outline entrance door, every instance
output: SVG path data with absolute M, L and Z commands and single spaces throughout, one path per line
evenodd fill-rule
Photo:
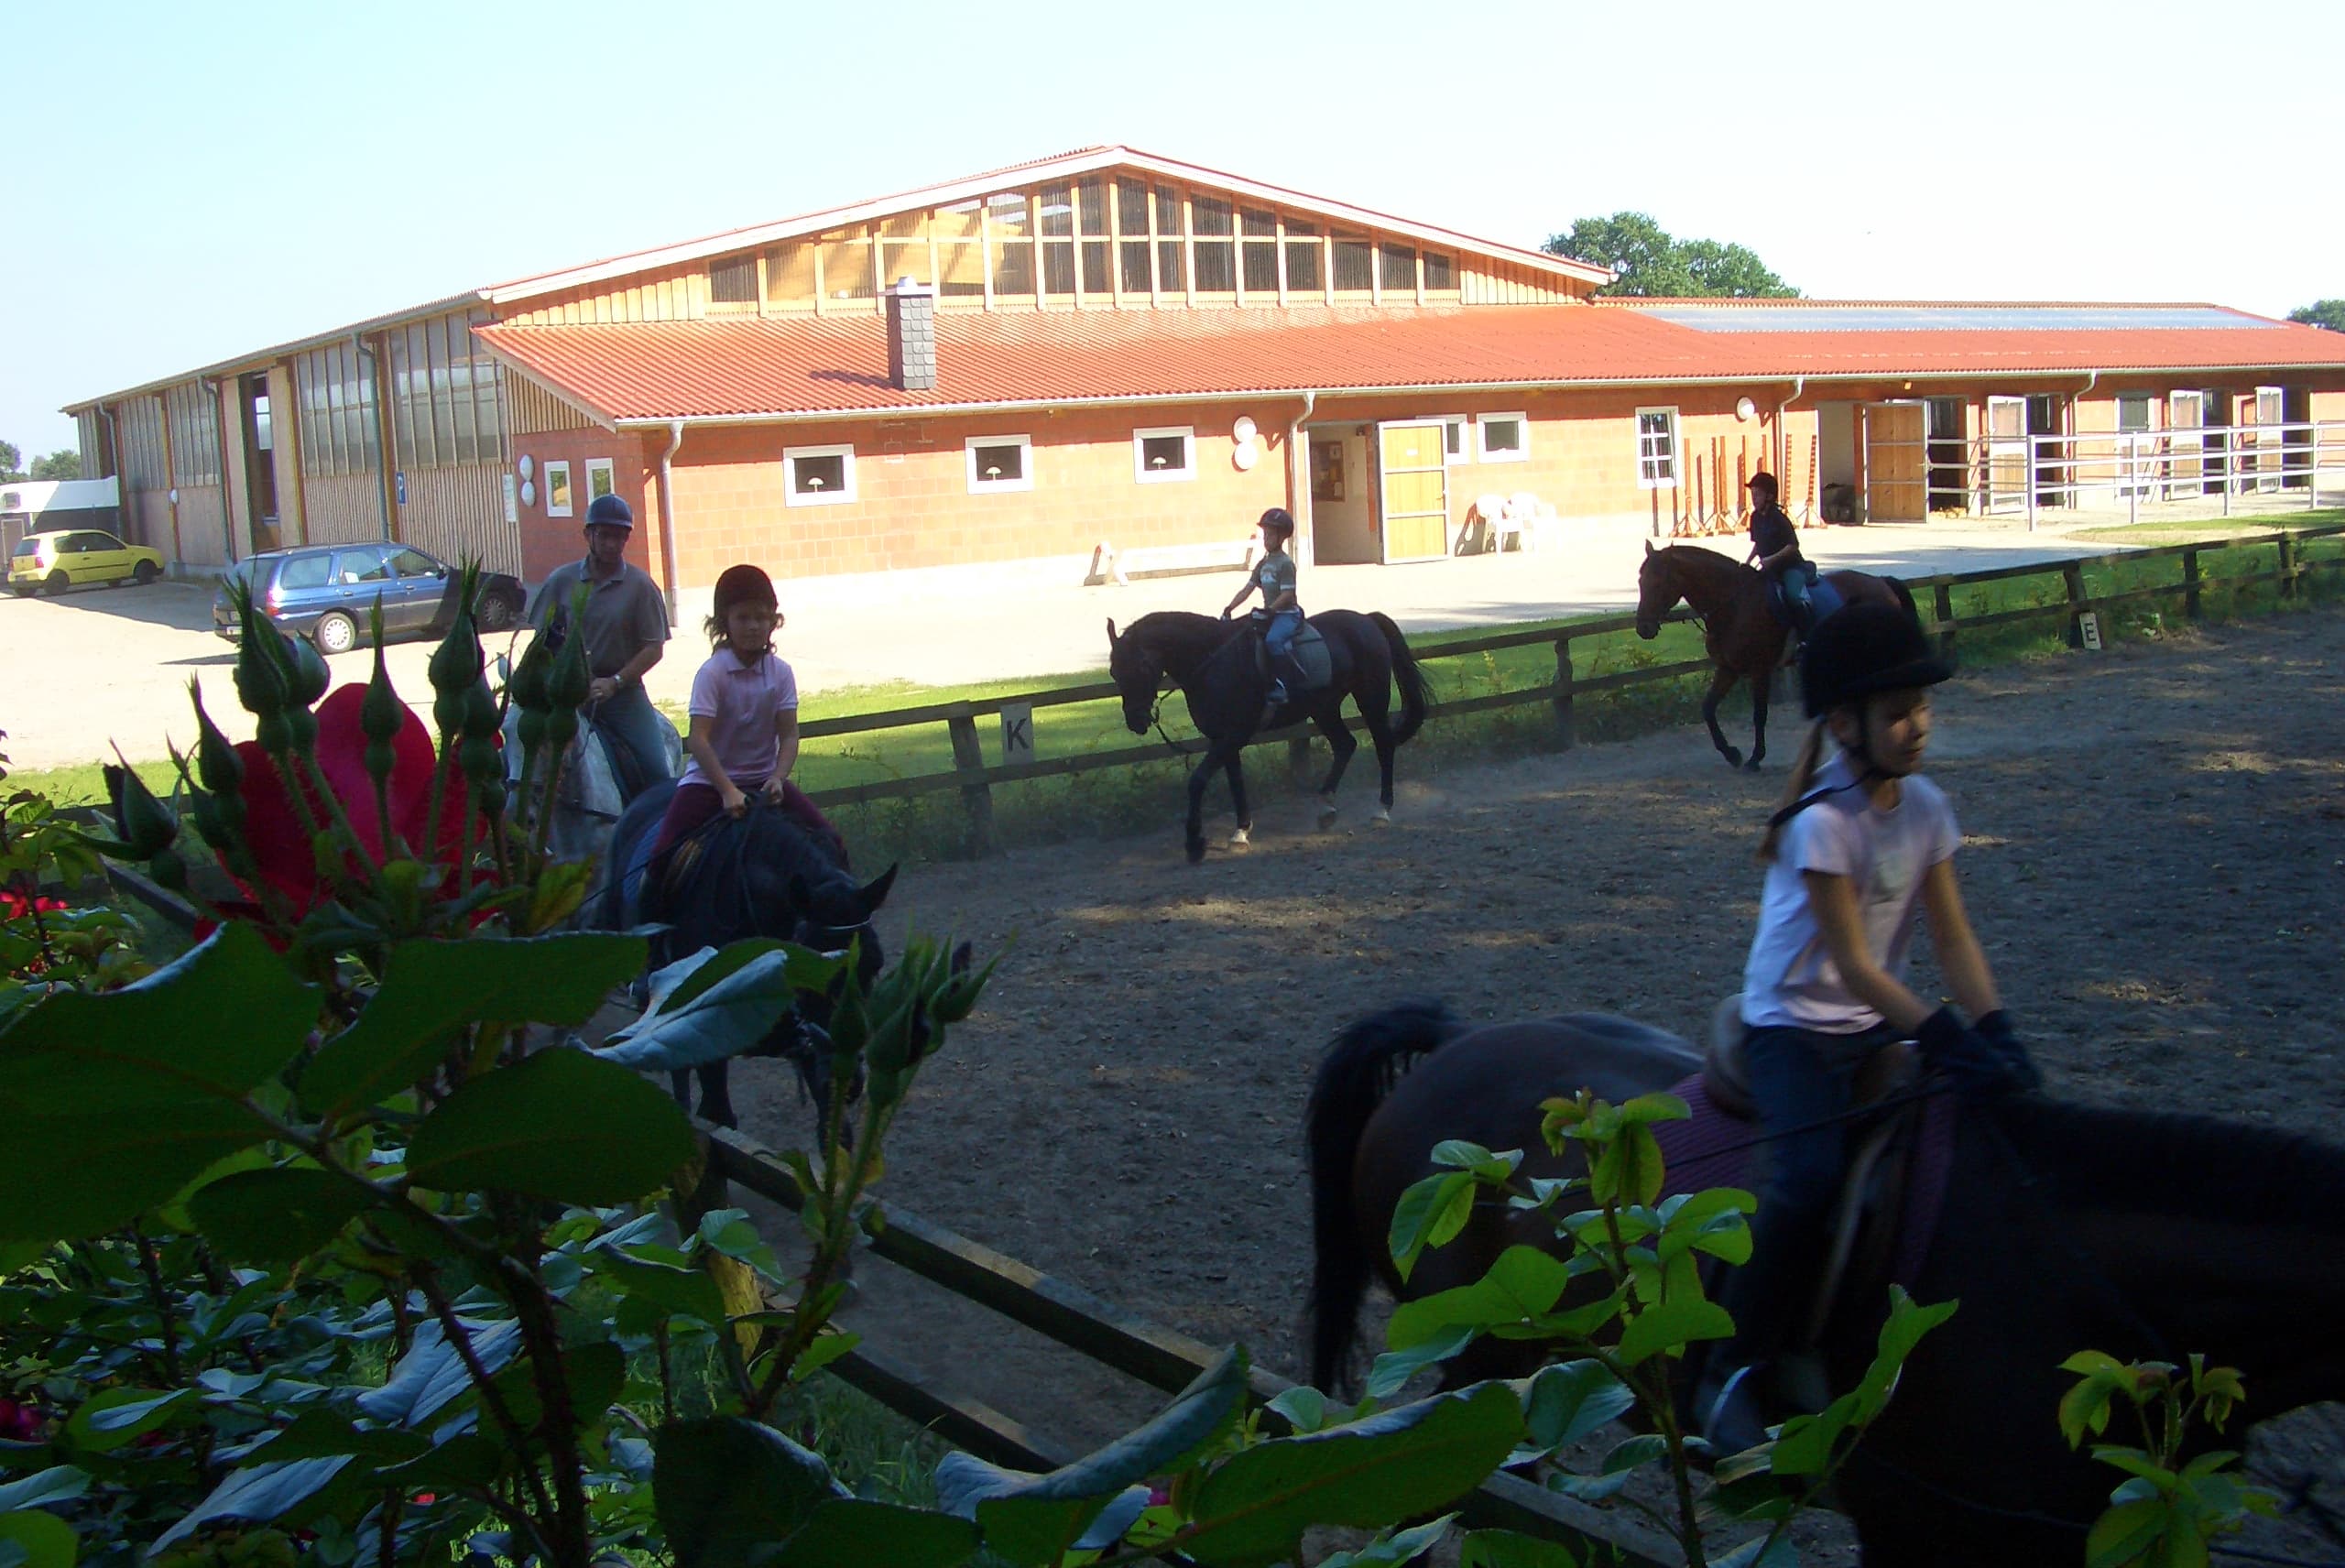
M 1988 430 L 1987 459 L 1989 511 L 2015 510 L 2025 507 L 2029 467 L 2025 399 L 2020 397 L 1995 396 L 1988 398 Z
M 2167 409 L 2167 498 L 2200 493 L 2203 466 L 2202 452 L 2203 394 L 2193 391 L 2170 392 Z
M 2255 449 L 2253 457 L 2241 460 L 2255 472 L 2255 489 L 2269 492 L 2280 488 L 2284 461 L 2285 433 L 2277 428 L 2283 421 L 2283 390 L 2275 386 L 2256 387 L 2253 403 L 2253 422 L 2259 430 L 2246 438 L 2246 444 Z
M 2281 408 L 2284 422 L 2294 429 L 2285 431 L 2284 486 L 2302 490 L 2313 482 L 2313 437 L 2309 388 L 2303 387 L 2282 387 Z
M 257 552 L 278 549 L 282 541 L 278 527 L 272 409 L 266 373 L 244 376 L 239 385 L 245 497 L 249 514 L 246 521 L 251 550 Z
M 1313 564 L 1368 564 L 1380 560 L 1370 493 L 1369 448 L 1366 426 L 1314 426 L 1306 432 L 1311 493 Z
M 2034 482 L 2038 507 L 2073 506 L 2074 470 L 2067 443 L 2049 439 L 2062 435 L 2059 399 L 2050 395 L 2033 395 L 2026 399 L 2027 430 L 2034 453 Z
M 1866 516 L 1869 522 L 1925 522 L 1927 518 L 1927 473 L 1925 404 L 1915 399 L 1866 405 L 1864 409 L 1865 444 Z
M 1933 513 L 1970 510 L 1971 503 L 1969 486 L 1965 400 L 1958 397 L 1934 397 L 1926 400 L 1928 411 L 1928 510 Z
M 1388 564 L 1439 559 L 1447 555 L 1448 502 L 1444 425 L 1438 420 L 1380 423 L 1377 428 L 1379 461 L 1382 561 Z

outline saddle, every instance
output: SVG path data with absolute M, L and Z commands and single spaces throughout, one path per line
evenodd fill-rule
M 1801 1338 L 1809 1346 L 1818 1342 L 1843 1300 L 1872 1302 L 1892 1280 L 1911 1283 L 1934 1230 L 1951 1153 L 1951 1105 L 1944 1098 L 1900 1103 L 1858 1116 L 1850 1125 L 1848 1172 L 1834 1212 L 1826 1267 L 1817 1279 Z M 1711 1041 L 1702 1071 L 1688 1086 L 1699 1086 L 1697 1117 L 1706 1110 L 1725 1124 L 1711 1137 L 1714 1143 L 1749 1140 L 1757 1121 L 1744 1059 L 1740 996 L 1722 1000 L 1714 1013 Z M 1898 1041 L 1877 1051 L 1858 1071 L 1853 1089 L 1859 1112 L 1899 1097 L 1918 1084 L 1923 1075 L 1919 1051 L 1909 1042 Z M 1671 1152 L 1671 1185 L 1677 1188 L 1685 1174 Z M 1703 1174 L 1699 1186 L 1728 1184 L 1722 1176 Z M 1752 1165 L 1761 1149 L 1739 1151 Z
M 1290 645 L 1289 657 L 1302 681 L 1299 687 L 1289 679 L 1291 699 L 1324 691 L 1332 683 L 1332 658 L 1323 635 L 1306 620 Z M 1266 681 L 1278 678 L 1282 673 L 1274 669 L 1262 634 L 1264 624 L 1258 615 L 1252 618 L 1252 652 L 1257 673 Z
M 1805 621 L 1795 615 L 1780 574 L 1768 581 L 1766 598 L 1772 616 L 1797 640 L 1811 635 L 1817 625 L 1846 605 L 1842 595 L 1812 563 L 1804 563 L 1799 569 L 1805 575 L 1807 593 L 1807 614 Z

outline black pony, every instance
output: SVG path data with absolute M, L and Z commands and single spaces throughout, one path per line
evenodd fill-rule
M 1120 634 L 1109 619 L 1110 667 L 1131 733 L 1144 735 L 1155 721 L 1159 691 L 1167 677 L 1182 688 L 1193 724 L 1209 745 L 1187 783 L 1186 855 L 1193 863 L 1203 859 L 1202 801 L 1206 783 L 1216 768 L 1227 772 L 1237 825 L 1232 844 L 1249 843 L 1251 822 L 1243 780 L 1242 749 L 1259 730 L 1309 719 L 1329 741 L 1333 760 L 1319 788 L 1321 824 L 1336 816 L 1335 794 L 1358 744 L 1340 714 L 1347 697 L 1356 704 L 1375 746 L 1380 770 L 1380 808 L 1373 820 L 1387 823 L 1393 804 L 1393 752 L 1420 730 L 1428 712 L 1427 688 L 1416 660 L 1396 624 L 1381 614 L 1333 609 L 1308 618 L 1325 642 L 1330 662 L 1330 682 L 1267 715 L 1269 678 L 1259 659 L 1260 640 L 1246 622 L 1232 623 L 1183 611 L 1144 615 Z M 1389 719 L 1391 691 L 1397 683 L 1402 710 L 1397 727 Z
M 703 948 L 758 937 L 791 941 L 822 951 L 838 951 L 857 942 L 859 977 L 867 985 L 884 964 L 881 942 L 871 923 L 897 876 L 893 866 L 867 886 L 858 886 L 827 844 L 808 833 L 772 803 L 756 796 L 739 820 L 720 816 L 680 845 L 677 874 L 649 887 L 644 862 L 677 781 L 657 783 L 627 805 L 612 831 L 597 925 L 615 931 L 649 922 L 667 927 L 651 942 L 655 968 Z M 827 1106 L 829 1054 L 807 1047 L 798 1017 L 791 1016 L 747 1055 L 781 1055 L 794 1062 L 821 1115 Z M 720 1126 L 738 1126 L 729 1096 L 728 1063 L 722 1060 L 698 1067 L 702 1092 L 699 1114 Z M 807 1022 L 826 1023 L 828 1007 L 818 999 L 806 1005 Z M 676 1098 L 690 1107 L 687 1073 L 673 1073 Z
M 2030 1094 L 1963 1108 L 1946 1200 L 1912 1294 L 1924 1303 L 1960 1299 L 1960 1310 L 1921 1345 L 1903 1371 L 1894 1402 L 1837 1481 L 1838 1505 L 1855 1522 L 1867 1563 L 1921 1568 L 2075 1563 L 2112 1486 L 2112 1472 L 2065 1445 L 2056 1421 L 2064 1358 L 2084 1348 L 2179 1363 L 2192 1352 L 2243 1370 L 2252 1421 L 2345 1395 L 2345 1150 L 2247 1123 L 2069 1104 Z M 1430 1154 L 1445 1138 L 1525 1150 L 1524 1176 L 1570 1174 L 1541 1143 L 1539 1101 L 1583 1087 L 1612 1102 L 1668 1086 L 1701 1062 L 1685 1042 L 1628 1020 L 1587 1014 L 1473 1027 L 1422 1002 L 1363 1018 L 1339 1038 L 1320 1068 L 1307 1115 L 1314 1200 L 1313 1378 L 1324 1388 L 1343 1381 L 1370 1275 L 1407 1300 L 1478 1279 L 1509 1243 L 1554 1247 L 1548 1220 L 1484 1205 L 1452 1245 L 1425 1253 L 1404 1287 L 1392 1272 L 1385 1239 L 1400 1192 L 1434 1170 Z M 1886 1301 L 1836 1312 L 1822 1345 L 1834 1388 L 1851 1388 L 1872 1354 Z M 1520 1375 L 1540 1360 L 1539 1345 L 1486 1339 L 1446 1370 L 1454 1379 Z

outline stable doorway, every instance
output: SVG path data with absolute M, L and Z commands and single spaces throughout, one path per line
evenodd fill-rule
M 1381 561 L 1387 564 L 1443 559 L 1448 552 L 1448 506 L 1445 425 L 1439 420 L 1384 422 L 1377 426 Z
M 1312 559 L 1313 564 L 1369 564 L 1381 560 L 1369 479 L 1369 444 L 1360 426 L 1312 427 L 1306 433 L 1311 504 Z
M 1927 446 L 1925 406 L 1916 399 L 1867 404 L 1860 409 L 1864 445 L 1865 515 L 1868 523 L 1926 522 L 1927 518 Z

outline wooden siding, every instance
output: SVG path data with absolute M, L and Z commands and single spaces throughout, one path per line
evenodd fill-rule
M 341 543 L 382 539 L 383 516 L 380 486 L 376 474 L 369 472 L 346 475 L 309 475 L 304 480 L 305 523 L 304 539 L 307 543 Z
M 595 421 L 574 407 L 507 369 L 503 376 L 508 444 L 518 453 L 518 437 L 544 432 L 596 428 Z
M 180 561 L 190 567 L 216 569 L 228 564 L 228 543 L 225 535 L 222 488 L 217 485 L 181 485 L 177 506 Z
M 123 518 L 126 536 L 130 540 L 162 551 L 167 561 L 175 563 L 180 560 L 167 491 L 125 489 Z
M 268 368 L 267 384 L 272 420 L 272 452 L 280 545 L 292 546 L 307 542 L 304 520 L 304 483 L 300 461 L 299 419 L 292 415 L 295 398 L 293 375 L 289 364 L 280 363 Z
M 1585 298 L 1593 293 L 1594 286 L 1537 272 L 1531 268 L 1460 256 L 1458 299 L 1465 304 L 1509 304 L 1558 302 Z
M 573 324 L 691 320 L 708 314 L 708 288 L 705 266 L 696 264 L 687 267 L 671 267 L 638 275 L 613 284 L 596 285 L 530 301 L 527 309 L 503 318 L 513 322 L 528 324 Z
M 518 528 L 505 521 L 503 493 L 504 465 L 498 463 L 420 469 L 408 474 L 408 500 L 398 515 L 399 539 L 457 564 L 476 560 L 489 570 L 518 573 L 522 564 Z

